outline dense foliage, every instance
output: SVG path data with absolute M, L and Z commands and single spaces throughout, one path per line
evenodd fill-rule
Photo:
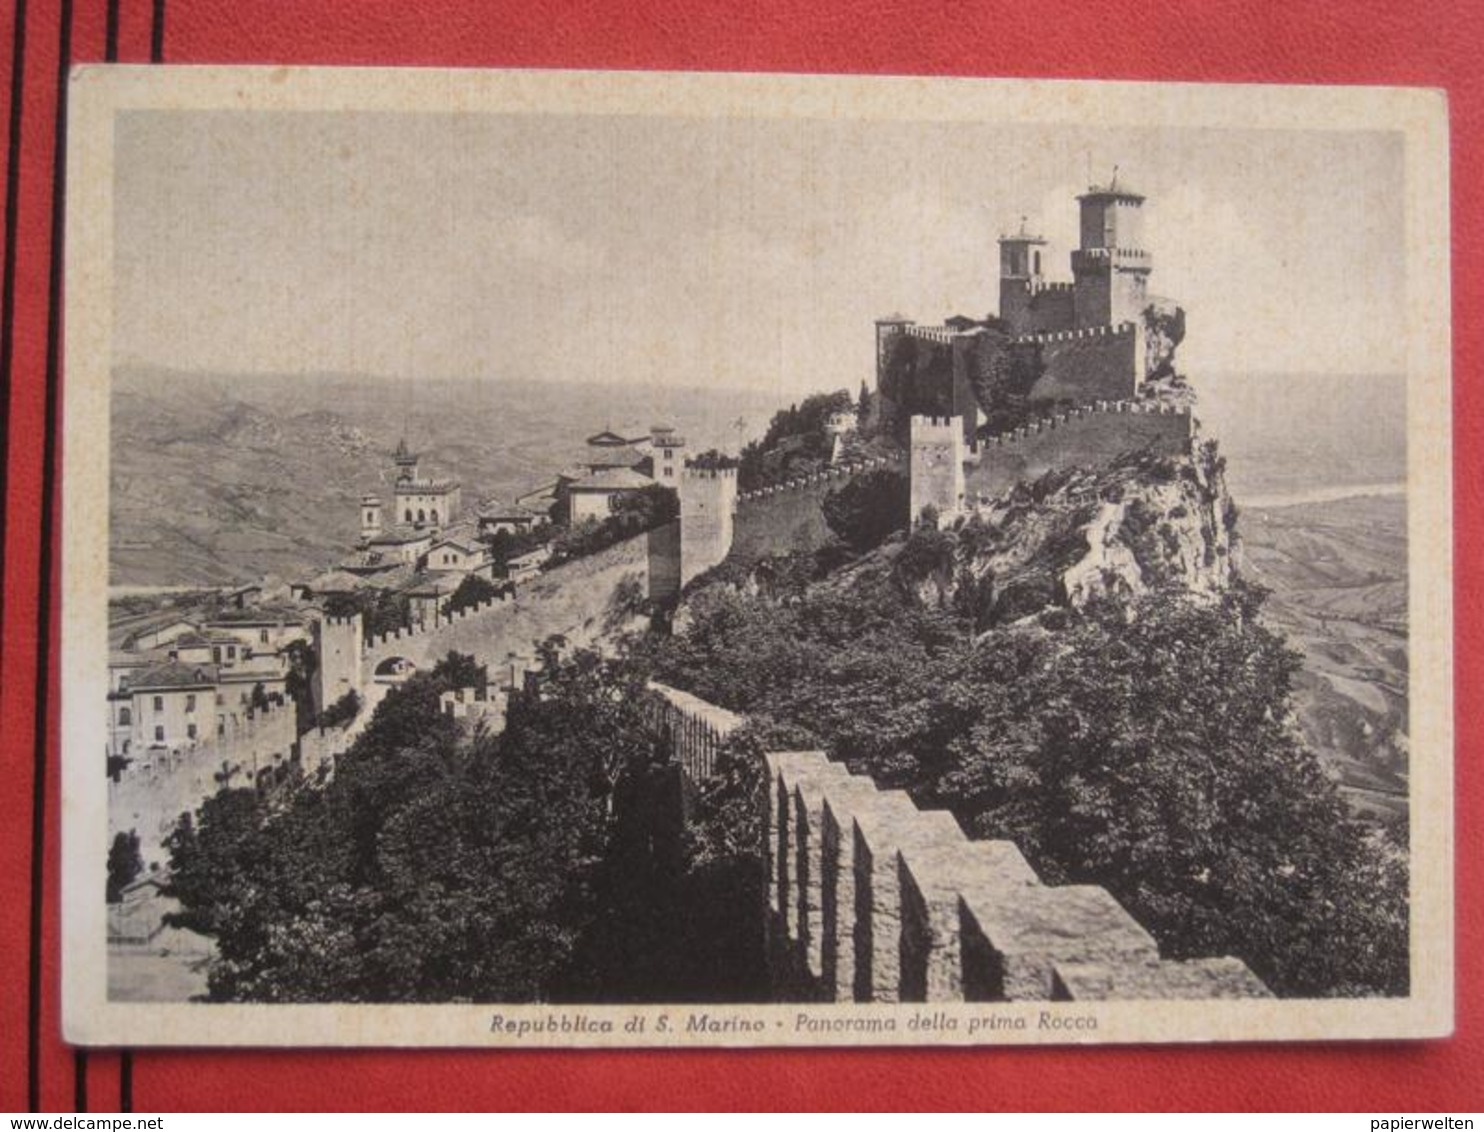
M 739 463 L 738 482 L 740 490 L 746 491 L 820 467 L 830 458 L 833 440 L 825 425 L 836 412 L 853 410 L 852 398 L 847 390 L 839 390 L 831 393 L 812 395 L 800 403 L 779 411 L 773 417 L 763 437 L 744 446 Z
M 450 615 L 479 606 L 504 592 L 502 587 L 479 575 L 471 573 L 463 577 L 459 585 L 450 596 L 445 612 Z
M 650 484 L 640 489 L 617 496 L 613 501 L 613 513 L 599 521 L 588 520 L 565 529 L 552 542 L 552 555 L 547 564 L 548 568 L 573 559 L 588 556 L 672 521 L 679 516 L 678 496 L 674 490 L 659 484 Z
M 110 904 L 120 902 L 123 890 L 137 878 L 143 870 L 143 862 L 140 837 L 134 829 L 126 833 L 120 832 L 115 835 L 107 857 L 106 902 Z
M 910 486 L 906 475 L 893 470 L 879 468 L 848 480 L 841 488 L 829 492 L 822 503 L 823 516 L 832 533 L 857 553 L 880 545 L 892 532 L 905 528 L 908 521 Z
M 351 594 L 331 594 L 324 600 L 324 610 L 327 616 L 339 618 L 349 617 L 359 613 L 363 619 L 363 631 L 367 637 L 391 633 L 408 628 L 410 603 L 405 595 L 373 587 L 368 587 Z
M 523 1001 L 550 998 L 597 911 L 593 885 L 611 833 L 615 795 L 630 766 L 647 766 L 654 751 L 639 720 L 636 674 L 586 653 L 560 665 L 549 653 L 548 679 L 540 693 L 514 697 L 504 734 L 466 736 L 438 708 L 438 694 L 473 679 L 470 659 L 451 657 L 430 673 L 416 675 L 379 705 L 371 723 L 322 790 L 299 791 L 286 804 L 272 806 L 249 790 L 229 789 L 206 801 L 170 838 L 173 892 L 183 903 L 178 923 L 216 937 L 218 958 L 209 973 L 212 999 L 263 1001 Z
M 1407 983 L 1405 854 L 1350 818 L 1337 790 L 1287 724 L 1288 698 L 1298 658 L 1254 619 L 1259 596 L 1243 589 L 1218 603 L 1202 603 L 1178 592 L 1156 594 L 1127 609 L 1113 605 L 1080 613 L 1060 609 L 1038 625 L 997 628 L 981 635 L 953 609 L 923 609 L 899 573 L 858 576 L 851 586 L 813 586 L 781 602 L 713 589 L 693 599 L 689 630 L 657 655 L 658 676 L 736 711 L 767 712 L 886 785 L 909 789 L 922 804 L 949 807 L 975 836 L 1013 839 L 1049 883 L 1081 882 L 1105 885 L 1173 956 L 1237 954 L 1283 994 L 1405 993 Z M 912 541 L 943 538 L 939 532 L 919 532 Z

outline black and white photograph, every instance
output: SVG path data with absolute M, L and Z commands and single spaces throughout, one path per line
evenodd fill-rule
M 67 1039 L 85 1044 L 570 1046 L 1058 1043 L 1439 1036 L 1452 1029 L 1447 139 L 1442 99 L 1410 91 L 734 76 L 87 67 L 72 78 L 63 489 L 64 998 Z

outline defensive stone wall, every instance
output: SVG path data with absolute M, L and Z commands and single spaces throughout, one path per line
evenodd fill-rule
M 826 496 L 857 476 L 878 468 L 901 468 L 900 459 L 875 458 L 837 466 L 738 496 L 730 553 L 747 561 L 795 552 L 806 553 L 823 547 L 832 537 L 821 507 Z M 690 538 L 682 520 L 682 539 Z
M 163 864 L 166 857 L 162 844 L 182 813 L 193 812 L 204 800 L 225 786 L 234 788 L 268 786 L 292 764 L 296 740 L 296 710 L 292 703 L 264 707 L 241 719 L 222 736 L 208 735 L 197 743 L 169 750 L 142 751 L 109 787 L 109 836 L 133 830 L 139 833 L 146 863 Z
M 767 753 L 765 798 L 766 910 L 775 997 L 785 1001 L 867 1002 L 1263 998 L 1270 992 L 1242 961 L 1228 957 L 1180 961 L 1161 960 L 1155 941 L 1104 888 L 1090 885 L 1044 886 L 1013 842 L 969 840 L 947 811 L 921 811 L 903 791 L 885 790 L 818 751 Z M 719 747 L 746 719 L 692 695 L 652 682 L 649 718 L 693 786 L 714 776 Z
M 668 743 L 679 765 L 694 784 L 699 784 L 714 775 L 716 756 L 722 744 L 744 721 L 743 717 L 684 692 L 652 681 L 649 686 L 651 695 L 648 706 L 652 728 Z
M 641 595 L 648 564 L 648 536 L 638 535 L 588 556 L 569 561 L 519 584 L 513 597 L 499 597 L 453 618 L 441 618 L 436 626 L 377 637 L 362 655 L 363 688 L 370 693 L 373 673 L 381 662 L 400 657 L 421 671 L 432 667 L 451 650 L 471 655 L 492 672 L 507 664 L 510 655 L 529 653 L 534 643 L 561 633 L 574 648 L 589 645 L 616 627 L 615 597 L 623 585 Z
M 1156 402 L 1102 401 L 1045 417 L 1013 431 L 980 441 L 976 462 L 969 463 L 965 487 L 970 502 L 996 497 L 1018 482 L 1035 479 L 1049 471 L 1072 466 L 1101 467 L 1123 452 L 1147 450 L 1172 456 L 1189 452 L 1193 426 L 1190 412 Z
M 438 633 L 447 628 L 501 607 L 508 601 L 513 600 L 513 594 L 503 591 L 472 606 L 468 606 L 456 611 L 443 611 L 424 621 L 408 627 L 370 636 L 365 639 L 363 648 L 366 653 L 376 652 L 385 655 L 403 655 L 398 649 L 388 647 L 409 642 L 416 638 Z
M 1034 401 L 1068 400 L 1083 403 L 1099 400 L 1122 400 L 1134 397 L 1145 372 L 1146 341 L 1140 327 L 1135 322 L 1125 322 L 1115 326 L 1097 326 L 1086 329 L 1022 335 L 1012 340 L 1012 348 L 1024 355 L 1024 363 L 1033 366 L 1040 375 L 1031 387 L 1030 399 Z
M 1075 286 L 1072 282 L 1034 282 L 1027 280 L 1001 280 L 1001 316 L 1016 334 L 1035 334 L 1070 330 L 1076 327 Z
M 947 812 L 919 810 L 902 791 L 884 791 L 817 751 L 768 753 L 768 920 L 783 967 L 773 980 L 782 997 L 845 1002 L 911 1002 L 1270 997 L 1266 986 L 1237 959 L 1162 961 L 1153 938 L 1102 888 L 1088 885 L 1044 886 L 1014 844 L 1003 841 L 971 841 Z

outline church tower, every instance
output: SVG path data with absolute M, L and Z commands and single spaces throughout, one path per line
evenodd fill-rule
M 1029 232 L 1023 216 L 1019 232 L 999 237 L 1000 262 L 999 305 L 1000 317 L 1008 323 L 1013 334 L 1029 332 L 1027 312 L 1032 297 L 1044 284 L 1042 260 L 1046 242 L 1041 236 Z
M 1146 197 L 1118 186 L 1116 172 L 1108 186 L 1091 186 L 1088 192 L 1078 197 L 1080 208 L 1080 248 L 1071 254 L 1075 286 L 1076 328 L 1080 329 L 1139 321 L 1148 302 L 1147 282 L 1153 263 L 1143 243 L 1142 208 Z
M 397 482 L 408 482 L 416 480 L 419 460 L 418 456 L 409 450 L 403 437 L 394 453 L 394 460 L 397 470 Z
M 361 538 L 363 542 L 367 542 L 382 532 L 382 503 L 378 495 L 368 494 L 362 497 L 360 510 L 361 514 Z

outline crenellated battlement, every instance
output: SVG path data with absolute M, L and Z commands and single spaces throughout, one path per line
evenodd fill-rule
M 982 439 L 978 451 L 978 462 L 967 471 L 967 494 L 970 501 L 997 497 L 1016 483 L 1033 480 L 1050 471 L 1077 466 L 1093 468 L 1103 466 L 1127 452 L 1143 451 L 1173 456 L 1189 453 L 1195 423 L 1191 410 L 1164 402 L 1119 400 L 1095 402 L 1044 416 L 1017 428 Z
M 981 449 L 1004 446 L 1043 432 L 1047 432 L 1075 421 L 1101 414 L 1129 413 L 1164 416 L 1180 416 L 1190 420 L 1190 410 L 1165 402 L 1120 400 L 1116 401 L 1098 401 L 1039 418 L 1015 429 L 991 435 L 982 439 L 979 445 Z
M 958 330 L 943 325 L 931 326 L 912 324 L 905 327 L 904 332 L 907 336 L 940 344 L 951 344 L 954 339 L 968 337 L 974 334 L 974 330 Z
M 741 716 L 711 704 L 691 694 L 652 681 L 647 685 L 650 693 L 646 706 L 651 728 L 664 739 L 680 766 L 696 785 L 714 776 L 716 756 L 725 740 L 746 721 Z
M 736 499 L 738 504 L 760 502 L 783 494 L 811 489 L 821 484 L 848 480 L 873 469 L 901 466 L 901 457 L 872 457 L 839 465 L 739 494 Z
M 1135 323 L 1126 321 L 1114 326 L 1098 326 L 1081 329 L 1047 333 L 1019 335 L 1011 339 L 1013 344 L 1039 344 L 1062 343 L 1103 338 L 1110 338 L 1136 334 L 1139 329 Z
M 777 942 L 774 990 L 784 996 L 846 1002 L 1267 998 L 1272 994 L 1244 963 L 1231 957 L 1177 961 L 1162 960 L 1156 942 L 1105 888 L 1089 885 L 1044 886 L 1014 842 L 970 840 L 947 811 L 920 810 L 903 791 L 885 790 L 818 751 L 767 753 L 766 837 L 769 927 Z
M 507 591 L 487 598 L 475 605 L 449 612 L 441 613 L 422 623 L 366 637 L 362 647 L 362 654 L 367 655 L 385 648 L 390 645 L 422 638 L 503 605 L 514 596 Z
M 738 471 L 737 467 L 719 468 L 700 468 L 687 465 L 682 469 L 682 478 L 686 480 L 702 481 L 727 480 L 736 480 Z
M 885 790 L 820 751 L 773 751 L 762 754 L 767 786 L 761 793 L 772 991 L 778 999 L 843 1002 L 1051 1001 L 1056 1000 L 1267 998 L 1270 991 L 1240 960 L 1228 957 L 1175 961 L 1161 959 L 1156 941 L 1105 888 L 1089 885 L 1045 886 L 1014 842 L 970 840 L 947 811 L 922 810 L 901 790 Z M 647 707 L 652 727 L 693 786 L 702 788 L 718 774 L 717 754 L 746 718 L 677 689 L 651 682 Z

